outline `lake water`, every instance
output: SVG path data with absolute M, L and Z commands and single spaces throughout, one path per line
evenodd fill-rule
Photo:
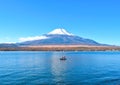
M 10 51 L 8 52 L 0 52 L 0 85 L 120 85 L 120 52 L 63 52 L 31 52 L 24 51 L 18 52 Z M 67 56 L 67 60 L 65 61 L 60 61 L 59 58 L 63 55 Z

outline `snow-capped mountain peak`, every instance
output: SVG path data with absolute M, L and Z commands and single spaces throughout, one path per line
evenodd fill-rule
M 57 29 L 56 29 L 48 33 L 50 35 L 55 35 L 53 34 L 62 35 L 67 35 L 72 36 L 73 34 L 68 32 L 64 29 L 63 28 L 59 28 Z
M 52 31 L 47 34 L 45 34 L 41 36 L 30 37 L 24 38 L 20 38 L 21 41 L 24 41 L 18 44 L 18 45 L 25 46 L 23 45 L 27 46 L 25 45 L 31 46 L 36 45 L 34 46 L 41 45 L 102 45 L 97 42 L 93 40 L 80 37 L 72 34 L 68 32 L 64 29 L 58 28 L 60 29 L 56 29 Z

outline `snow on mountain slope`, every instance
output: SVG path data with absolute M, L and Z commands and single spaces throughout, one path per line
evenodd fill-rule
M 45 35 L 65 35 L 72 36 L 73 36 L 73 34 L 68 32 L 64 29 L 59 28 L 57 29 L 56 29 L 48 33 L 48 34 L 40 36 L 29 37 L 25 37 L 19 38 L 19 41 L 22 42 L 28 41 L 39 40 L 48 39 L 49 37 Z
M 60 29 L 56 29 L 52 31 L 47 34 L 41 35 L 42 36 L 28 37 L 23 37 L 18 40 L 21 42 L 17 43 L 10 45 L 12 44 L 1 44 L 0 47 L 6 47 L 4 46 L 8 47 L 12 47 L 15 46 L 13 47 L 20 46 L 32 46 L 47 45 L 92 45 L 97 46 L 101 45 L 100 46 L 104 44 L 102 44 L 97 42 L 91 39 L 88 39 L 84 38 L 74 35 L 73 34 L 68 32 L 64 29 L 58 28 Z
M 101 44 L 93 40 L 80 37 L 72 34 L 68 32 L 64 29 L 56 29 L 52 31 L 47 34 L 42 35 L 42 37 L 38 36 L 39 37 L 34 37 L 22 38 L 21 40 L 26 42 L 22 42 L 18 44 L 21 45 L 30 45 L 28 46 L 33 45 L 74 45 L 72 44 L 76 45 L 80 44 L 78 45 L 99 45 Z
M 73 34 L 68 32 L 64 29 L 60 28 L 59 28 L 57 29 L 56 29 L 48 33 L 48 35 L 52 35 L 56 34 L 59 35 L 66 35 L 73 36 Z

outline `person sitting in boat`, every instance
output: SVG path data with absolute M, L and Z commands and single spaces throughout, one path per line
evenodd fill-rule
M 66 60 L 66 57 L 64 55 L 61 59 L 60 57 L 60 60 Z

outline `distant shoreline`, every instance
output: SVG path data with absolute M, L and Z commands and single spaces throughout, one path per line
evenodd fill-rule
M 2 47 L 1 46 L 0 51 L 120 51 L 120 47 L 118 46 L 97 46 L 83 45 L 42 45 L 40 46 L 29 46 L 15 47 Z

